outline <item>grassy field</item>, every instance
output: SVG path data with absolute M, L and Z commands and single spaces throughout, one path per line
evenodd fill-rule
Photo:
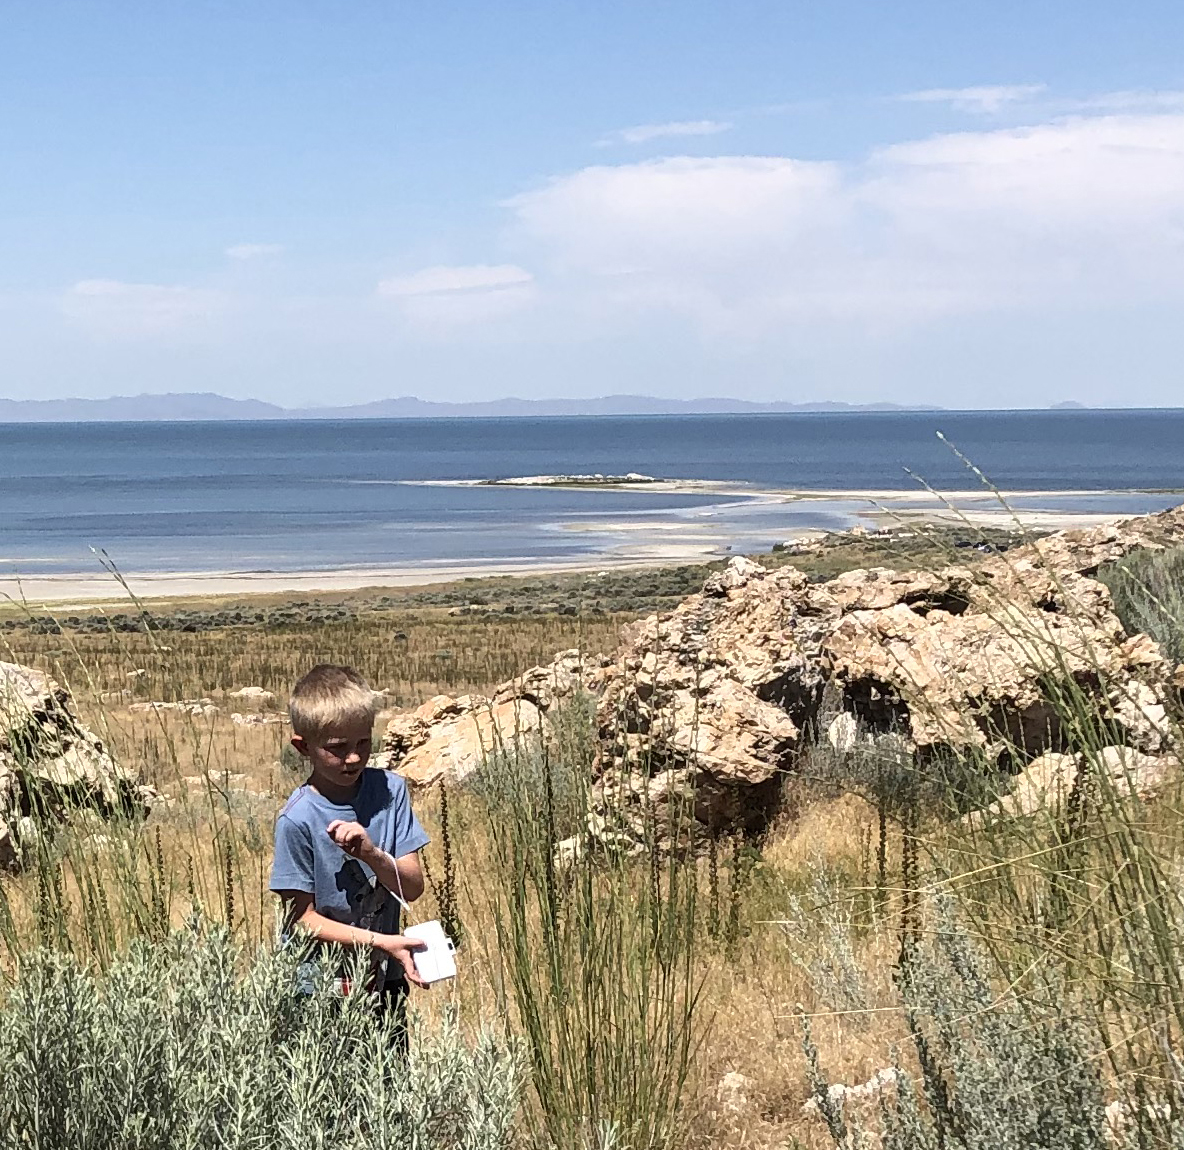
M 1054 1018 L 1075 1018 L 1087 1034 L 1023 1063 L 1033 1075 L 1095 1070 L 1113 1099 L 1134 1082 L 1162 1084 L 1181 1033 L 1177 966 L 1179 802 L 1173 792 L 1148 809 L 1100 794 L 1072 826 L 1054 819 L 1005 830 L 972 830 L 929 809 L 893 806 L 830 769 L 787 781 L 783 815 L 761 842 L 714 842 L 691 860 L 609 860 L 580 879 L 553 873 L 549 837 L 578 818 L 591 743 L 586 717 L 572 716 L 558 762 L 502 764 L 512 791 L 446 794 L 433 791 L 415 798 L 433 842 L 425 853 L 430 881 L 420 915 L 454 915 L 463 931 L 462 978 L 416 998 L 430 1030 L 455 1014 L 470 1037 L 492 1022 L 526 1041 L 533 1080 L 515 1139 L 527 1146 L 655 1147 L 821 1147 L 854 1138 L 843 1115 L 810 1112 L 812 1057 L 831 1080 L 860 1084 L 898 1061 L 922 1083 L 928 1122 L 941 1121 L 940 1081 L 968 1073 L 956 1060 L 958 1028 L 981 1015 L 1003 1019 L 986 1037 L 971 1028 L 964 1043 L 1002 1065 L 1014 1036 Z M 231 714 L 252 709 L 227 694 L 246 685 L 274 691 L 282 708 L 289 684 L 315 661 L 350 662 L 399 708 L 439 693 L 481 692 L 566 648 L 612 651 L 620 625 L 645 610 L 670 606 L 704 579 L 703 567 L 540 580 L 489 580 L 394 594 L 364 592 L 305 601 L 151 603 L 147 634 L 136 605 L 54 615 L 7 611 L 1 657 L 46 668 L 72 689 L 80 716 L 165 796 L 144 824 L 48 828 L 25 872 L 0 878 L 8 973 L 16 957 L 47 945 L 95 968 L 111 967 L 135 937 L 161 941 L 198 908 L 248 946 L 272 941 L 275 911 L 266 887 L 274 812 L 300 779 L 287 764 L 283 723 L 236 723 Z M 819 555 L 791 559 L 818 577 L 866 564 L 923 565 L 969 554 L 949 533 L 919 541 L 846 539 Z M 967 1140 L 955 1127 L 941 1133 L 946 1145 L 1063 1145 L 1054 1141 Z M 194 713 L 131 710 L 146 701 L 207 701 Z M 938 1071 L 916 1062 L 916 1033 L 935 1026 L 928 1045 Z M 961 994 L 958 1019 L 944 1018 L 936 986 Z M 630 1130 L 643 1085 L 650 1125 Z M 985 971 L 977 984 L 964 943 Z M 929 1145 L 920 1134 L 899 1148 Z

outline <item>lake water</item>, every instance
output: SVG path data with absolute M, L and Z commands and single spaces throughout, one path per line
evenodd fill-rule
M 307 570 L 569 557 L 592 553 L 641 553 L 656 540 L 693 548 L 766 547 L 802 528 L 850 526 L 869 506 L 860 499 L 793 500 L 756 493 L 801 490 L 915 489 L 911 472 L 943 491 L 976 491 L 980 482 L 935 434 L 940 431 L 1004 490 L 1040 493 L 1016 500 L 1024 508 L 1138 513 L 1184 502 L 1184 411 L 812 414 L 672 417 L 0 425 L 0 564 L 26 574 L 94 570 L 91 546 L 104 549 L 127 571 Z M 632 471 L 669 479 L 709 481 L 728 486 L 730 493 L 490 487 L 460 482 L 522 475 Z

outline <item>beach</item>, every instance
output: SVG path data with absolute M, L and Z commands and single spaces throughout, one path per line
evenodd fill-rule
M 345 566 L 310 570 L 119 570 L 117 576 L 96 561 L 94 570 L 22 573 L 0 569 L 0 597 L 30 607 L 128 603 L 129 595 L 146 600 L 214 599 L 235 596 L 324 593 L 407 588 L 498 577 L 523 577 L 705 563 L 744 551 L 718 543 L 718 529 L 701 513 L 698 518 L 593 519 L 564 525 L 564 531 L 593 534 L 611 542 L 604 550 L 561 556 L 526 556 L 509 560 L 473 559 L 461 562 Z M 1059 492 L 935 493 L 895 490 L 763 490 L 727 483 L 662 481 L 645 483 L 645 490 L 677 495 L 708 495 L 733 502 L 707 505 L 709 510 L 741 504 L 763 515 L 812 505 L 833 512 L 841 509 L 856 528 L 871 531 L 932 524 L 978 528 L 1023 529 L 1042 532 L 1121 521 L 1128 513 L 1048 508 L 1047 503 L 1079 502 L 1092 508 L 1107 496 L 1126 498 L 1130 492 L 1063 491 Z M 800 542 L 826 534 L 815 527 L 787 528 L 778 542 Z M 1178 497 L 1164 495 L 1163 506 L 1170 506 Z

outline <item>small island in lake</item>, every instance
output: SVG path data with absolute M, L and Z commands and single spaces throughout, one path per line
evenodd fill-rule
M 482 485 L 546 487 L 602 487 L 660 483 L 658 478 L 638 473 L 630 472 L 622 475 L 580 474 L 542 475 L 488 479 L 480 481 Z

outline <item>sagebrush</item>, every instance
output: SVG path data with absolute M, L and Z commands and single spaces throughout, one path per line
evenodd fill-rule
M 0 1145 L 15 1150 L 263 1150 L 332 1147 L 342 1150 L 501 1150 L 509 1146 L 523 1078 L 518 1050 L 485 1030 L 469 1045 L 451 1023 L 415 1030 L 409 1058 L 400 1059 L 392 1019 L 377 1012 L 368 994 L 296 993 L 299 952 L 263 949 L 245 960 L 225 929 L 193 926 L 154 943 L 137 942 L 105 971 L 86 969 L 58 950 L 39 950 L 25 955 L 0 1011 Z

